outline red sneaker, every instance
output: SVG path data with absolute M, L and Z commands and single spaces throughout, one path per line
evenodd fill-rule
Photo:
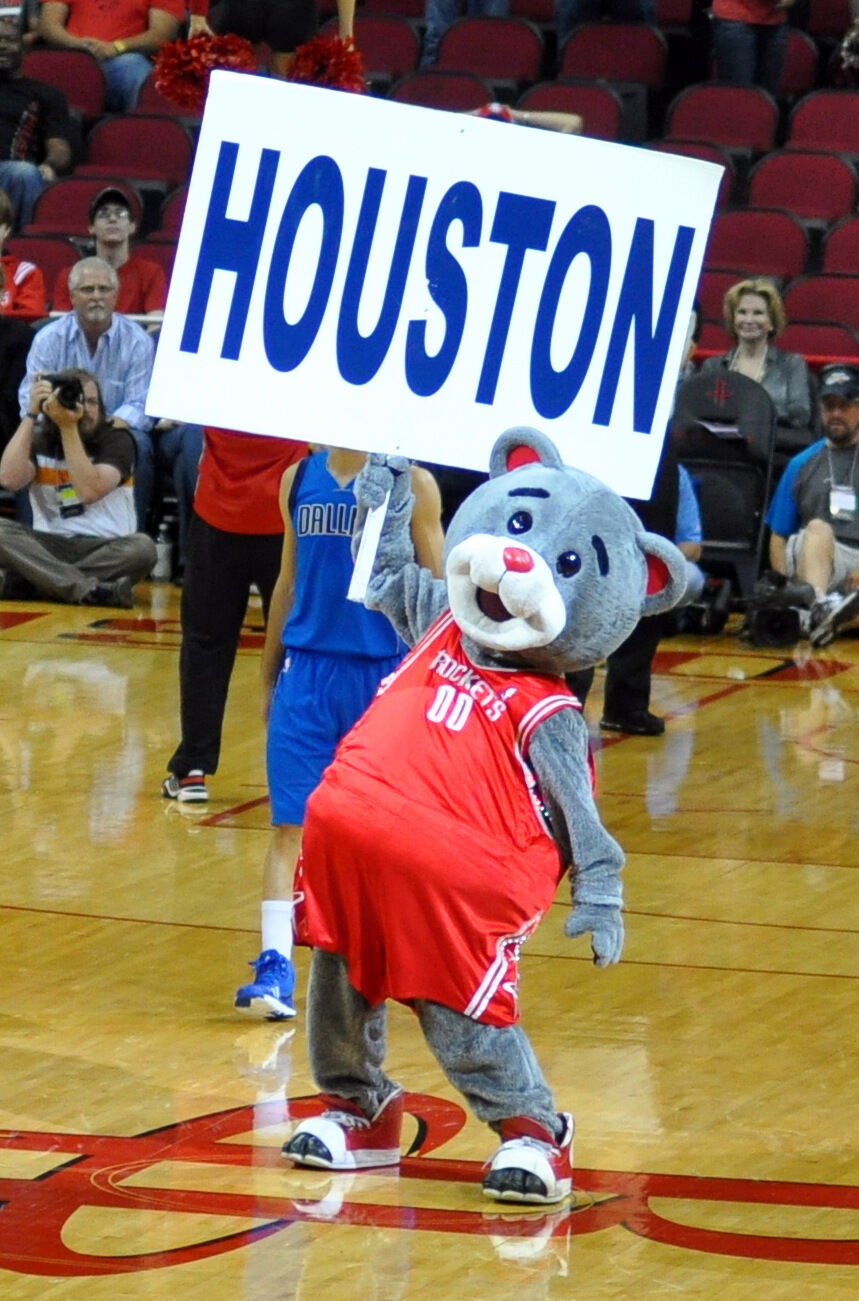
M 349 1170 L 358 1168 L 397 1165 L 401 1160 L 400 1139 L 404 1107 L 403 1092 L 399 1089 L 384 1101 L 371 1120 L 355 1103 L 329 1095 L 322 1095 L 322 1100 L 330 1105 L 322 1114 L 301 1121 L 292 1136 L 282 1147 L 282 1154 L 299 1165 L 326 1169 Z
M 558 1113 L 563 1127 L 560 1139 L 531 1118 L 519 1116 L 503 1120 L 500 1124 L 502 1143 L 491 1159 L 489 1172 L 483 1182 L 484 1195 L 495 1200 L 545 1204 L 556 1203 L 571 1193 L 572 1185 L 572 1143 L 574 1131 L 574 1118 L 569 1113 Z

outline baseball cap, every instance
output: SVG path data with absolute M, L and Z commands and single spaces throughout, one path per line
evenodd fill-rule
M 132 202 L 127 193 L 114 185 L 103 189 L 96 194 L 89 207 L 89 221 L 93 221 L 99 209 L 108 204 L 115 204 L 123 207 L 133 216 L 134 210 Z
M 830 396 L 836 396 L 851 400 L 859 400 L 859 367 L 841 364 L 834 364 L 822 368 L 819 375 L 818 390 L 818 395 L 820 399 Z

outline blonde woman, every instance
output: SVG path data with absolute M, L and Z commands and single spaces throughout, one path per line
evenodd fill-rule
M 703 374 L 723 370 L 735 371 L 759 382 L 766 390 L 774 403 L 778 424 L 784 429 L 803 431 L 805 438 L 779 438 L 778 444 L 802 446 L 809 441 L 812 422 L 812 388 L 805 359 L 799 354 L 782 351 L 774 342 L 787 324 L 781 296 L 772 281 L 764 278 L 748 278 L 730 287 L 723 300 L 723 314 L 726 327 L 735 340 L 735 346 L 721 357 L 707 358 L 701 368 Z

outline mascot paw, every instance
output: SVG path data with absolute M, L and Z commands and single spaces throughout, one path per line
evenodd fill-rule
M 373 453 L 368 458 L 355 483 L 355 494 L 359 507 L 368 510 L 376 508 L 382 504 L 387 493 L 391 492 L 391 504 L 395 505 L 409 497 L 411 492 L 410 465 L 406 458 L 398 456 L 389 456 Z
M 576 938 L 591 932 L 591 942 L 595 965 L 602 968 L 620 961 L 624 940 L 624 926 L 620 909 L 612 905 L 583 903 L 575 906 L 565 922 L 564 931 L 569 938 Z

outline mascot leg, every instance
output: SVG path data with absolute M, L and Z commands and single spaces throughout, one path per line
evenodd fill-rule
M 420 999 L 415 1006 L 428 1044 L 451 1083 L 464 1095 L 475 1115 L 489 1124 L 503 1140 L 490 1162 L 490 1170 L 483 1184 L 484 1195 L 496 1200 L 546 1204 L 561 1201 L 572 1189 L 572 1140 L 574 1127 L 572 1115 L 556 1112 L 553 1097 L 525 1033 L 518 1024 L 500 1027 L 477 1022 L 449 1008 Z
M 314 950 L 307 996 L 307 1033 L 310 1062 L 314 1078 L 328 1107 L 322 1114 L 302 1121 L 284 1146 L 282 1153 L 297 1164 L 329 1169 L 351 1169 L 399 1164 L 400 1138 L 403 1116 L 403 1094 L 401 1088 L 390 1080 L 382 1069 L 386 1051 L 386 1005 L 372 1006 L 349 982 L 346 962 L 340 955 Z

